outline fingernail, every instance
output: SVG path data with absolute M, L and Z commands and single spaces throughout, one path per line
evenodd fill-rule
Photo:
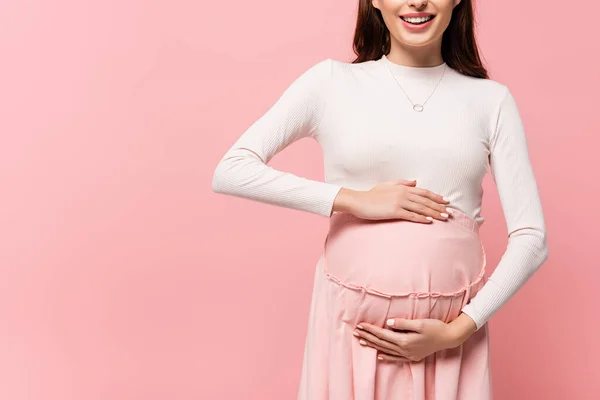
M 359 343 L 363 345 L 365 345 L 368 343 L 364 340 L 362 339 L 358 341 L 360 342 Z
M 426 219 L 431 221 L 434 219 L 432 217 L 428 216 L 427 215 Z
M 446 197 L 443 197 L 443 200 L 447 202 L 451 201 Z
M 354 331 L 353 330 L 353 335 L 358 337 L 359 336 L 360 336 L 358 332 Z
M 376 357 L 380 360 L 381 360 L 385 359 L 381 356 Z
M 359 325 L 357 325 L 357 328 L 360 329 L 364 329 L 363 326 Z
M 441 216 L 445 218 L 447 218 L 449 215 L 445 213 L 441 213 Z
M 390 326 L 394 326 L 394 321 L 395 323 L 394 319 L 388 319 L 386 322 L 387 325 Z
M 451 214 L 455 211 L 454 210 L 450 208 L 446 208 L 446 211 Z

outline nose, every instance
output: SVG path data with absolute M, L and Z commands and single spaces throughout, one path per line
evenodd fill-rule
M 427 5 L 428 1 L 429 0 L 409 0 L 408 2 L 409 6 L 414 6 L 418 8 L 421 8 Z

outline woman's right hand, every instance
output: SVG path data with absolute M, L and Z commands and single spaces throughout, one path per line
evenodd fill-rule
M 431 223 L 432 219 L 446 220 L 451 210 L 446 208 L 447 201 L 440 195 L 425 189 L 416 187 L 416 181 L 399 180 L 379 183 L 367 191 L 355 191 L 343 188 L 334 204 L 334 210 L 349 212 L 360 218 L 373 220 L 392 219 L 401 219 L 423 223 Z

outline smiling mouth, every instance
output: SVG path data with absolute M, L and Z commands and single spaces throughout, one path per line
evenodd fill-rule
M 423 24 L 429 21 L 435 17 L 435 15 L 429 15 L 431 16 L 423 17 L 408 17 L 400 16 L 400 18 L 404 20 L 404 21 L 412 24 L 417 25 Z

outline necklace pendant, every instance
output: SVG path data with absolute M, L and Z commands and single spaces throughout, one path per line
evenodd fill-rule
M 413 106 L 413 110 L 417 112 L 422 112 L 424 108 L 423 105 L 419 104 L 414 104 Z

